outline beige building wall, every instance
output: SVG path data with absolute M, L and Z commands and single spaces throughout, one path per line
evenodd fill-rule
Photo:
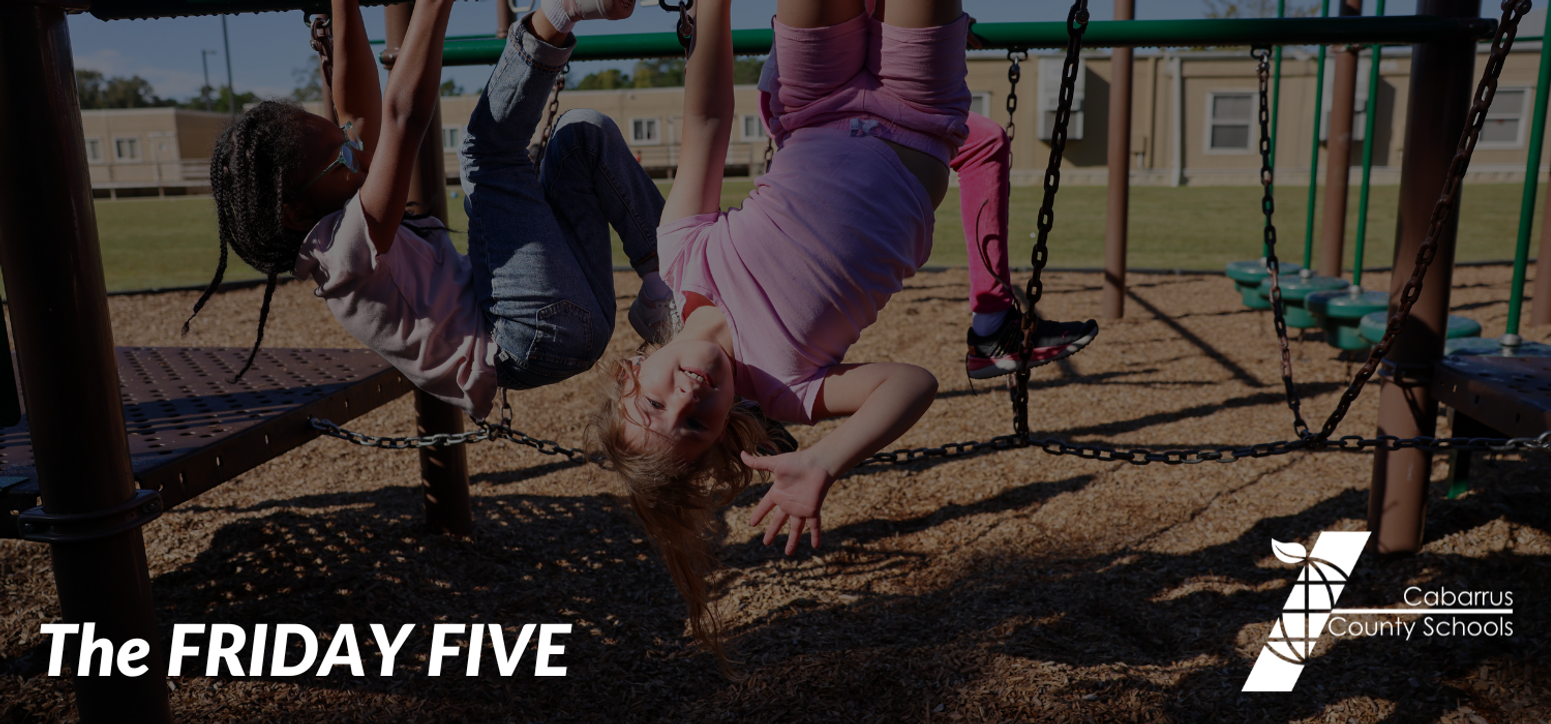
M 136 195 L 177 195 L 208 192 L 208 159 L 216 138 L 230 120 L 229 114 L 167 108 L 82 110 L 82 124 L 92 184 L 95 194 L 101 197 L 113 197 L 121 193 Z

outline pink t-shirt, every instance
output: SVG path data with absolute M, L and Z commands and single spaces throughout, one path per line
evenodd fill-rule
M 471 262 L 454 248 L 445 229 L 434 219 L 405 222 L 433 230 L 424 238 L 401 226 L 387 254 L 378 255 L 371 241 L 358 194 L 340 211 L 322 218 L 301 245 L 294 274 L 317 283 L 315 295 L 323 299 L 344 328 L 404 374 L 416 387 L 481 419 L 491 411 L 497 386 L 494 364 L 497 349 L 471 288 Z
M 930 255 L 934 211 L 923 187 L 882 140 L 826 127 L 795 130 L 769 173 L 760 177 L 743 207 L 678 220 L 657 229 L 663 279 L 675 290 L 679 309 L 685 306 L 684 292 L 701 293 L 723 312 L 730 326 L 738 364 L 735 385 L 738 395 L 757 401 L 771 419 L 811 424 L 814 403 L 827 371 L 842 362 L 847 351 L 890 298 Z

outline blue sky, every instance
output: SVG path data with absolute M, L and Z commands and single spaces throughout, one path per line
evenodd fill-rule
M 219 17 L 100 21 L 86 14 L 71 16 L 69 22 L 76 66 L 113 75 L 139 75 L 151 82 L 159 96 L 181 98 L 194 95 L 202 84 L 201 49 L 218 51 L 209 58 L 212 85 L 225 85 L 226 63 Z M 234 84 L 238 92 L 253 91 L 261 96 L 286 95 L 294 86 L 292 71 L 308 66 L 312 56 L 301 12 L 233 15 L 228 17 Z M 965 10 L 981 22 L 1063 20 L 1070 4 L 1056 0 L 964 0 Z M 657 7 L 640 7 L 630 19 L 616 22 L 591 21 L 578 26 L 578 34 L 665 32 L 672 30 L 672 16 Z M 449 35 L 494 33 L 496 0 L 456 3 L 449 26 Z M 1206 7 L 1204 0 L 1137 0 L 1138 19 L 1200 18 Z M 738 0 L 734 5 L 734 27 L 766 27 L 774 10 L 775 0 Z M 444 73 L 473 93 L 488 77 L 489 67 L 448 68 Z M 369 7 L 362 12 L 372 39 L 383 36 L 383 9 Z M 572 72 L 587 73 L 606 67 L 629 67 L 630 63 L 600 61 L 574 64 Z M 1389 0 L 1387 15 L 1413 14 L 1416 0 Z M 1112 18 L 1113 3 L 1102 0 L 1090 2 L 1094 19 L 1105 20 Z M 1483 8 L 1495 15 L 1496 2 L 1483 2 Z M 1366 0 L 1366 12 L 1371 13 L 1375 0 Z

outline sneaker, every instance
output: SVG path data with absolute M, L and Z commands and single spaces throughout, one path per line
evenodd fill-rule
M 618 20 L 629 17 L 633 13 L 636 4 L 635 0 L 560 0 L 561 6 L 568 17 L 573 21 L 600 19 Z
M 980 336 L 970 329 L 967 340 L 969 348 L 966 358 L 966 370 L 970 379 L 988 379 L 1009 374 L 1016 371 L 1023 342 L 1022 315 L 1015 308 L 1007 314 L 1000 328 L 989 336 Z M 1070 356 L 1088 345 L 1098 334 L 1098 326 L 1095 321 L 1061 323 L 1040 319 L 1033 330 L 1034 342 L 1031 352 L 1030 367 L 1036 367 Z
M 668 338 L 673 327 L 675 305 L 672 296 L 659 300 L 652 299 L 642 292 L 636 298 L 628 311 L 627 318 L 632 327 L 644 341 L 655 343 L 664 343 Z

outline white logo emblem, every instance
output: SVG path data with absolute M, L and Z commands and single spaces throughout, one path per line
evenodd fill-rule
M 1281 617 L 1275 623 L 1243 688 L 1246 692 L 1287 692 L 1293 689 L 1316 642 L 1324 631 L 1333 609 L 1369 537 L 1369 532 L 1325 531 L 1319 537 L 1311 554 L 1301 544 L 1272 541 L 1273 554 L 1283 562 L 1302 565 Z

